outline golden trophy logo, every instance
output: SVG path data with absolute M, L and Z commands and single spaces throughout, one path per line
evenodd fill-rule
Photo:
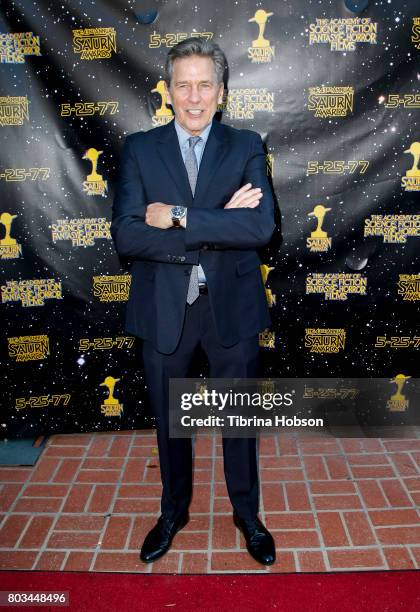
M 131 283 L 131 275 L 104 276 L 93 276 L 93 293 L 101 302 L 122 301 L 126 301 L 128 300 Z
M 18 241 L 11 237 L 11 226 L 13 221 L 18 215 L 12 215 L 6 212 L 0 215 L 0 222 L 5 228 L 5 234 L 4 238 L 0 239 L 0 259 L 4 260 L 9 259 L 15 259 L 19 258 L 22 254 L 22 246 L 16 242 Z
M 49 339 L 47 335 L 36 335 L 32 336 L 28 336 L 12 337 L 8 338 L 8 343 L 9 357 L 13 359 L 17 362 L 23 362 L 35 360 L 43 360 L 50 354 Z
M 271 308 L 272 306 L 276 304 L 276 295 L 271 292 L 271 288 L 270 290 L 266 285 L 270 271 L 274 270 L 274 267 L 270 267 L 264 264 L 263 263 L 260 267 L 262 277 L 265 289 L 268 306 Z
M 83 29 L 73 30 L 73 49 L 74 53 L 80 54 L 80 60 L 89 60 L 107 58 L 111 57 L 112 52 L 116 52 L 116 33 L 115 28 L 87 28 Z
M 396 393 L 391 396 L 387 403 L 387 408 L 389 408 L 390 412 L 399 412 L 404 411 L 408 408 L 409 404 L 409 400 L 406 399 L 405 395 L 402 394 L 402 390 L 407 380 L 411 378 L 411 376 L 406 376 L 403 374 L 398 374 L 388 382 L 395 383 L 397 387 Z
M 330 208 L 326 208 L 322 205 L 316 205 L 312 212 L 308 213 L 308 217 L 316 217 L 317 221 L 317 228 L 311 232 L 311 236 L 307 240 L 307 248 L 312 252 L 325 252 L 329 250 L 331 246 L 332 240 L 322 228 L 322 225 L 324 221 L 325 214 L 331 210 Z
M 275 332 L 268 329 L 268 328 L 263 331 L 259 333 L 259 346 L 263 348 L 275 349 Z
M 338 86 L 334 87 L 324 86 L 319 87 L 309 87 L 309 93 L 308 110 L 315 111 L 313 116 L 326 118 L 333 117 L 342 117 L 346 116 L 353 111 L 354 89 L 350 86 L 346 86 L 342 87 Z
M 399 280 L 397 285 L 398 291 L 398 295 L 402 295 L 404 301 L 415 301 L 420 300 L 420 274 L 415 274 L 411 275 L 407 274 L 399 274 Z
M 252 41 L 252 46 L 248 48 L 248 58 L 254 63 L 267 63 L 272 61 L 275 53 L 275 47 L 270 45 L 270 41 L 264 37 L 264 34 L 268 18 L 272 16 L 274 13 L 265 11 L 264 9 L 260 9 L 255 12 L 254 17 L 250 18 L 247 22 L 253 22 L 257 24 L 259 31 L 257 39 Z
M 371 218 L 365 219 L 364 237 L 377 236 L 382 236 L 384 243 L 390 243 L 405 244 L 407 241 L 407 237 L 420 237 L 420 215 L 371 215 Z
M 305 328 L 305 348 L 309 348 L 311 353 L 337 353 L 345 348 L 346 333 L 344 329 L 338 328 L 337 329 L 331 328 Z
M 120 379 L 113 378 L 112 376 L 107 376 L 100 386 L 105 386 L 108 390 L 108 397 L 104 401 L 104 402 L 101 406 L 101 412 L 106 416 L 120 416 L 123 409 L 123 404 L 119 403 L 118 399 L 113 396 L 116 383 L 120 381 Z
M 100 195 L 105 197 L 108 189 L 107 180 L 104 181 L 102 175 L 98 174 L 97 171 L 98 158 L 104 151 L 99 151 L 94 148 L 89 148 L 85 153 L 82 158 L 90 161 L 92 166 L 91 173 L 87 175 L 86 179 L 83 183 L 83 191 L 88 195 Z
M 4 63 L 21 64 L 25 62 L 25 56 L 40 56 L 40 37 L 33 34 L 33 32 L 20 32 L 18 33 L 0 33 L 0 64 Z
M 413 142 L 409 149 L 405 150 L 404 153 L 410 153 L 413 157 L 413 164 L 411 168 L 406 173 L 404 177 L 402 177 L 402 187 L 407 191 L 420 191 L 420 171 L 419 167 L 420 153 L 420 142 Z
M 420 17 L 413 17 L 412 34 L 411 40 L 414 45 L 415 45 L 415 48 L 420 50 Z
M 170 122 L 173 118 L 173 114 L 172 109 L 167 106 L 168 102 L 167 101 L 167 91 L 166 84 L 164 80 L 160 80 L 157 84 L 155 88 L 151 90 L 151 93 L 158 93 L 161 97 L 161 103 L 160 107 L 155 110 L 155 114 L 152 119 L 152 123 L 154 127 L 161 126 L 166 124 Z
M 27 96 L 6 96 L 4 97 L 0 97 L 0 127 L 15 125 L 23 125 L 24 121 L 29 119 L 29 111 L 28 104 L 29 104 Z

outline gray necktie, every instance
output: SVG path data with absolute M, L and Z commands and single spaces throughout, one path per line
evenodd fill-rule
M 198 136 L 188 138 L 189 147 L 185 159 L 185 164 L 191 189 L 194 196 L 198 173 L 198 165 L 194 149 L 197 143 L 202 139 Z M 188 286 L 187 302 L 190 306 L 198 297 L 199 293 L 198 266 L 193 265 L 190 277 L 189 288 Z

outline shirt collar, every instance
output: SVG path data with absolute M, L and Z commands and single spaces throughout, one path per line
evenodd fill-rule
M 181 147 L 184 147 L 187 143 L 188 140 L 192 135 L 184 129 L 177 121 L 175 117 L 174 126 L 177 133 L 179 142 Z M 212 120 L 204 129 L 199 135 L 203 141 L 203 145 L 205 146 L 212 124 Z

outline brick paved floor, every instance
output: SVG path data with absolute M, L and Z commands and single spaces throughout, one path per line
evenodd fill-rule
M 195 481 L 190 523 L 175 538 L 170 552 L 151 566 L 139 562 L 138 551 L 144 536 L 156 521 L 160 503 L 160 479 L 155 434 L 150 430 L 52 436 L 34 468 L 0 467 L 0 569 L 145 572 L 149 573 L 302 572 L 420 568 L 420 432 L 404 439 L 339 439 L 293 433 L 262 437 L 260 446 L 261 516 L 274 535 L 277 549 L 277 563 L 268 569 L 258 565 L 247 553 L 242 536 L 232 523 L 231 510 L 224 481 L 220 436 L 200 435 L 196 441 Z

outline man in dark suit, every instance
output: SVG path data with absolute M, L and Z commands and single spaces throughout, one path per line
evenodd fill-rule
M 174 536 L 188 521 L 188 509 L 192 492 L 192 444 L 190 439 L 169 438 L 168 415 L 169 378 L 186 378 L 195 348 L 200 344 L 208 356 L 211 376 L 217 378 L 256 377 L 259 350 L 258 333 L 271 324 L 256 249 L 269 241 L 274 229 L 274 204 L 266 173 L 265 154 L 260 135 L 248 130 L 238 130 L 221 124 L 214 119 L 218 104 L 222 101 L 226 58 L 218 45 L 197 37 L 180 42 L 169 51 L 166 64 L 168 101 L 173 107 L 175 120 L 164 126 L 126 137 L 120 168 L 120 175 L 114 203 L 111 230 L 118 254 L 133 259 L 131 288 L 127 309 L 126 330 L 143 339 L 143 361 L 151 408 L 156 419 L 161 475 L 163 487 L 160 518 L 143 543 L 139 558 L 150 563 L 168 551 Z M 258 470 L 255 438 L 223 438 L 224 470 L 235 524 L 244 534 L 250 554 L 262 564 L 272 564 L 276 558 L 273 538 L 258 518 Z

